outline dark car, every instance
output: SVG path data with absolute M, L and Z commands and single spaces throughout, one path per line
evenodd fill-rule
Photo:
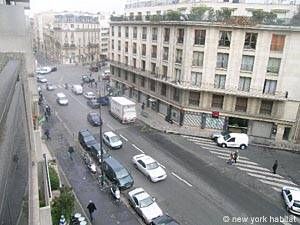
M 88 151 L 90 150 L 91 146 L 95 145 L 96 143 L 97 145 L 97 142 L 95 138 L 92 134 L 88 129 L 83 129 L 85 130 L 80 130 L 78 134 L 78 138 L 79 142 L 84 149 Z
M 88 83 L 89 83 L 91 79 L 90 78 L 90 77 L 86 75 L 82 75 L 81 78 L 83 82 Z
M 103 106 L 107 106 L 109 104 L 109 100 L 108 96 L 102 96 L 104 97 L 99 97 L 98 99 L 98 103 L 102 104 L 100 105 Z
M 179 223 L 169 216 L 168 215 L 164 215 L 162 216 L 161 216 L 157 218 L 156 218 L 153 220 L 152 221 L 151 225 L 180 225 Z
M 89 112 L 87 115 L 87 119 L 89 123 L 93 126 L 98 126 L 102 125 L 102 119 L 100 117 L 99 113 L 95 112 Z
M 98 67 L 96 66 L 92 66 L 88 69 L 92 72 L 98 72 Z
M 90 99 L 87 101 L 87 105 L 91 107 L 92 109 L 96 109 L 100 107 L 100 104 L 97 99 Z
M 90 152 L 93 158 L 96 159 L 100 164 L 101 162 L 101 158 L 100 143 L 98 143 L 96 144 L 92 146 L 91 145 Z M 105 149 L 103 148 L 102 147 L 103 151 L 103 159 L 105 159 L 111 157 L 111 155 L 107 153 Z
M 51 72 L 53 72 L 57 71 L 57 67 L 51 67 Z

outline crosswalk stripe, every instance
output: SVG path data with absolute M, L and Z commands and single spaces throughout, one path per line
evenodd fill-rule
M 275 181 L 291 185 L 293 185 L 297 186 L 296 184 L 290 181 L 284 179 L 280 179 L 272 177 L 269 177 L 262 175 L 251 173 L 246 173 L 249 174 L 251 176 L 258 178 L 269 180 Z
M 183 135 L 181 136 L 188 139 L 199 140 L 200 140 L 212 142 L 212 140 L 207 138 L 198 137 L 192 136 Z
M 246 172 L 253 172 L 261 174 L 267 175 L 271 177 L 275 177 L 284 179 L 285 178 L 277 174 L 274 174 L 269 171 L 268 172 L 266 171 L 256 171 L 252 169 L 237 167 L 239 169 Z
M 217 152 L 215 151 L 210 151 L 210 153 L 220 155 L 226 156 L 228 159 L 229 154 L 228 156 L 228 153 Z
M 245 160 L 239 159 L 238 160 L 238 161 L 244 163 L 254 165 L 259 165 L 257 163 Z M 222 159 L 224 159 L 228 160 L 229 158 L 229 154 L 228 157 L 220 156 L 216 156 Z
M 224 149 L 219 149 L 213 148 L 201 147 L 208 150 L 216 151 L 221 152 L 222 152 L 230 154 L 232 151 Z
M 229 159 L 230 153 L 228 152 L 224 152 L 223 150 L 219 150 L 215 149 L 217 150 L 208 150 L 213 154 L 225 155 L 228 156 Z M 246 157 L 238 156 L 238 160 L 243 159 L 244 160 L 248 160 L 248 161 L 250 160 Z
M 274 182 L 261 179 L 257 179 L 263 183 L 268 184 L 272 186 L 279 187 L 281 188 L 286 185 L 282 184 L 281 184 Z
M 213 144 L 200 142 L 196 141 L 194 141 L 192 142 L 198 145 L 209 147 L 215 148 L 219 148 L 218 147 L 216 144 L 212 143 Z
M 194 142 L 207 143 L 211 144 L 215 144 L 215 143 L 208 139 L 203 139 L 199 140 L 201 139 L 187 138 L 187 140 Z
M 281 189 L 276 187 L 272 187 L 275 191 L 279 192 L 283 191 Z
M 241 167 L 246 167 L 254 169 L 257 169 L 262 171 L 266 171 L 270 172 L 270 170 L 259 166 L 250 165 L 242 164 L 238 162 L 237 161 L 236 166 Z

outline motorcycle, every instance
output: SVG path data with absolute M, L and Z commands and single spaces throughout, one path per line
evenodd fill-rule
M 90 171 L 92 174 L 96 174 L 97 171 L 95 163 L 92 163 L 88 164 L 88 167 Z
M 111 191 L 111 193 L 117 202 L 118 201 L 120 200 L 120 190 L 118 186 L 117 185 L 113 185 L 110 189 Z

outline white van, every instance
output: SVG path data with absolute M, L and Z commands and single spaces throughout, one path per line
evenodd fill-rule
M 63 105 L 68 105 L 68 100 L 65 94 L 61 92 L 59 93 L 57 93 L 56 96 L 57 97 L 56 100 L 58 104 Z
M 239 133 L 229 133 L 229 134 L 222 136 L 218 137 L 217 142 L 218 145 L 222 147 L 233 147 L 242 149 L 246 149 L 248 147 L 249 139 L 247 134 Z
M 83 94 L 83 89 L 81 85 L 73 85 L 72 89 L 73 93 L 77 94 L 78 95 Z

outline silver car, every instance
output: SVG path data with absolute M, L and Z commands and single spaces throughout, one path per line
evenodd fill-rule
M 298 215 L 300 215 L 300 190 L 299 188 L 284 186 L 282 189 L 282 195 L 284 199 L 285 203 L 287 207 L 287 210 L 292 213 Z

